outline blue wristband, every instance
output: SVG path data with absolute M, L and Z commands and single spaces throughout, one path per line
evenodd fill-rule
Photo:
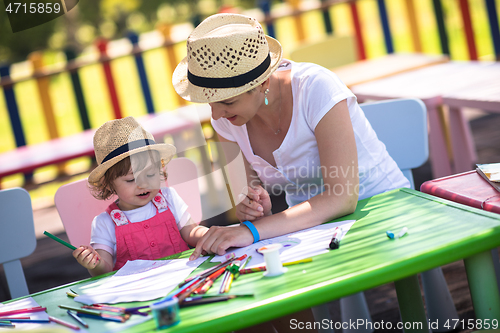
M 258 242 L 260 240 L 260 236 L 255 226 L 249 221 L 245 221 L 241 223 L 248 227 L 252 234 L 254 239 L 254 243 Z

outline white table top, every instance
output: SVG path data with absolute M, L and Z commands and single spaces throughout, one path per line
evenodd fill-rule
M 359 61 L 355 63 L 330 69 L 349 87 L 375 80 L 412 70 L 446 62 L 449 60 L 447 56 L 439 55 L 432 55 L 416 53 L 396 53 L 381 57 L 367 60 Z
M 352 92 L 362 99 L 409 98 L 417 98 L 421 99 L 426 103 L 433 103 L 442 104 L 442 96 L 447 94 L 474 86 L 486 80 L 490 77 L 489 71 L 493 63 L 472 61 L 463 62 L 453 61 L 410 71 L 352 87 Z
M 447 105 L 458 107 L 468 107 L 481 109 L 487 111 L 500 112 L 500 63 L 496 62 L 497 63 L 492 63 L 485 67 L 481 74 L 481 80 L 477 81 L 465 88 L 452 91 L 443 95 L 443 103 Z

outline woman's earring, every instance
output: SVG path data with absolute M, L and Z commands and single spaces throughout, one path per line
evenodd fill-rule
M 269 89 L 266 89 L 265 92 L 265 100 L 264 100 L 266 107 L 269 103 L 267 96 L 268 92 L 269 94 Z

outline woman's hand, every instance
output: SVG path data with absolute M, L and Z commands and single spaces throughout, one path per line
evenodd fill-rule
M 272 205 L 269 194 L 262 186 L 259 185 L 253 188 L 248 186 L 248 193 L 245 197 L 244 193 L 239 195 L 242 196 L 241 201 L 236 207 L 236 214 L 237 218 L 241 221 L 253 221 L 262 217 L 272 215 Z
M 92 247 L 88 246 L 81 246 L 72 252 L 73 255 L 77 262 L 87 269 L 90 270 L 94 269 L 99 263 L 100 260 L 99 255 Z
M 241 225 L 239 226 L 228 226 L 224 227 L 218 226 L 212 226 L 198 242 L 194 251 L 188 260 L 195 260 L 203 253 L 222 255 L 225 255 L 227 249 L 231 247 L 243 247 L 253 244 L 254 238 L 247 226 Z

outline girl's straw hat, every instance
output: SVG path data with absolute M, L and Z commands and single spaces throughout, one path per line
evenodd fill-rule
M 199 24 L 187 39 L 187 57 L 182 60 L 174 71 L 172 82 L 177 93 L 186 100 L 201 103 L 221 101 L 253 89 L 266 80 L 277 68 L 282 58 L 282 48 L 279 42 L 272 38 L 265 35 L 261 26 L 257 20 L 251 17 L 237 14 L 217 14 L 209 17 Z
M 88 180 L 90 184 L 97 184 L 108 169 L 128 156 L 147 150 L 154 150 L 158 151 L 162 160 L 167 164 L 176 152 L 176 148 L 172 145 L 163 143 L 157 145 L 152 134 L 143 129 L 139 123 L 132 117 L 126 117 L 126 118 L 108 121 L 98 128 L 94 135 L 94 147 L 96 158 L 98 165 L 89 175 Z

